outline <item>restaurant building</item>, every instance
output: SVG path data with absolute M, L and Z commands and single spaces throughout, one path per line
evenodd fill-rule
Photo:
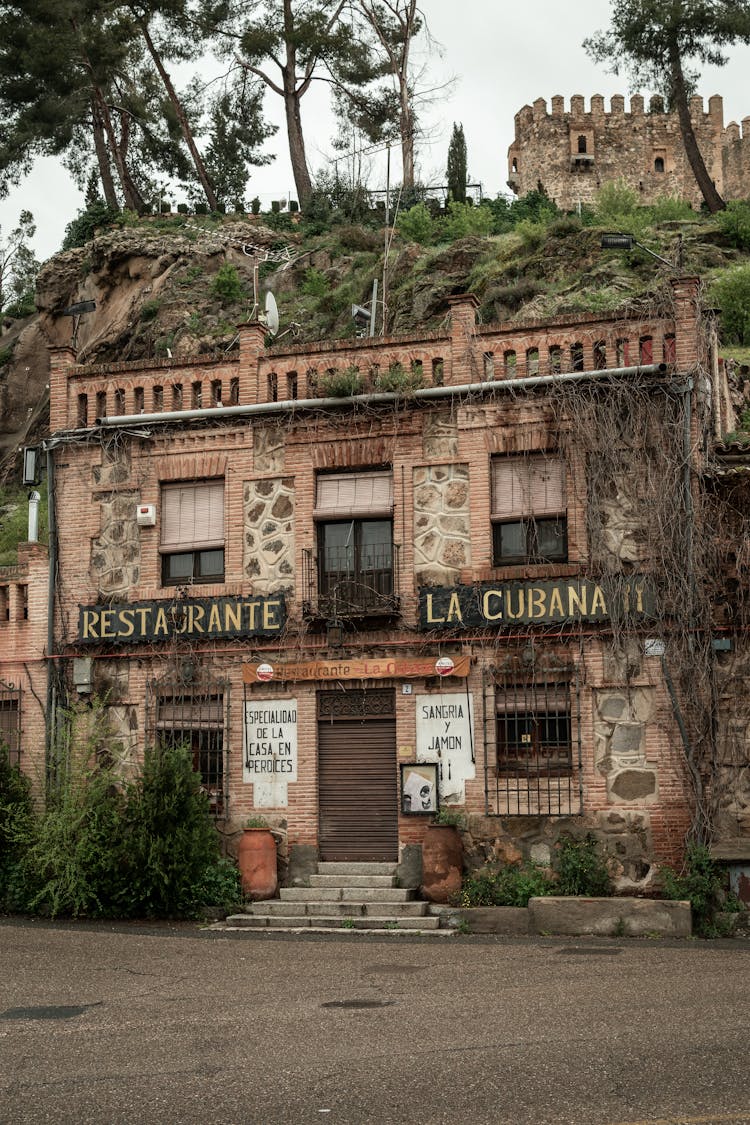
M 54 497 L 54 652 L 48 653 L 57 695 L 81 710 L 100 699 L 126 767 L 159 739 L 187 743 L 228 842 L 249 816 L 264 815 L 283 837 L 287 881 L 298 880 L 316 859 L 403 861 L 417 852 L 436 805 L 458 805 L 468 816 L 465 844 L 474 858 L 547 860 L 562 832 L 595 833 L 618 863 L 621 887 L 647 887 L 656 862 L 678 860 L 695 811 L 678 675 L 668 676 L 670 591 L 663 589 L 651 489 L 669 500 L 685 528 L 713 437 L 730 427 L 730 407 L 709 324 L 700 316 L 698 279 L 674 279 L 658 314 L 572 315 L 543 323 L 479 325 L 472 295 L 451 297 L 447 332 L 270 346 L 258 322 L 239 327 L 239 349 L 224 356 L 81 367 L 70 348 L 51 351 L 51 484 Z M 632 447 L 630 399 L 678 442 L 674 475 L 641 487 L 642 452 Z M 585 420 L 602 416 L 608 425 L 597 435 Z M 341 374 L 357 393 L 340 398 Z M 610 457 L 603 484 L 595 466 Z

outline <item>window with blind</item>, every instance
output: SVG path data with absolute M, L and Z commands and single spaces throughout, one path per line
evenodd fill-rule
M 493 565 L 499 566 L 523 563 L 541 563 L 568 560 L 565 472 L 563 460 L 551 455 L 527 455 L 519 457 L 497 458 L 492 461 L 492 491 Z
M 162 513 L 160 550 L 162 559 L 162 583 L 167 586 L 195 582 L 219 582 L 224 580 L 224 480 L 171 484 L 162 486 Z
M 391 471 L 369 471 L 358 473 L 335 473 L 318 475 L 316 486 L 317 561 L 319 592 L 334 612 L 344 613 L 375 607 L 394 594 L 393 549 L 393 479 Z

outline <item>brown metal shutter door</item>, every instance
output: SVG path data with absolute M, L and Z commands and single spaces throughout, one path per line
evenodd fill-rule
M 319 770 L 319 845 L 321 859 L 325 861 L 369 861 L 396 862 L 398 858 L 398 792 L 396 772 L 396 731 L 395 720 L 353 720 L 321 721 L 318 730 Z

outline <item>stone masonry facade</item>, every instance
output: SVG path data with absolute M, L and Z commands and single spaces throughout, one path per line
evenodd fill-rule
M 573 210 L 580 204 L 591 204 L 603 184 L 621 180 L 638 193 L 644 205 L 663 197 L 679 197 L 698 209 L 703 201 L 683 149 L 677 114 L 666 112 L 662 97 L 652 96 L 647 108 L 641 95 L 632 96 L 626 111 L 624 96 L 612 96 L 608 112 L 602 95 L 592 95 L 587 110 L 583 95 L 571 96 L 568 109 L 562 96 L 553 96 L 550 109 L 543 97 L 524 107 L 515 115 L 515 138 L 508 152 L 508 186 L 520 197 L 541 186 L 562 210 Z M 715 95 L 709 98 L 707 109 L 699 95 L 690 99 L 690 111 L 697 142 L 718 192 L 726 199 L 742 199 L 750 195 L 750 117 L 724 125 L 722 97 Z

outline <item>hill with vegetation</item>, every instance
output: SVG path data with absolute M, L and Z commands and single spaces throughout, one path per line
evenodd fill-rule
M 722 353 L 742 364 L 750 361 L 750 202 L 736 202 L 711 217 L 670 198 L 645 208 L 628 188 L 611 184 L 601 191 L 595 207 L 565 215 L 541 192 L 510 202 L 502 197 L 475 205 L 455 202 L 440 210 L 432 200 L 398 208 L 386 229 L 383 209 L 372 208 L 360 193 L 315 197 L 305 214 L 214 215 L 112 213 L 101 205 L 82 213 L 69 226 L 63 250 L 41 267 L 34 291 L 4 310 L 0 354 L 0 484 L 17 480 L 18 447 L 44 435 L 48 422 L 48 346 L 71 343 L 73 322 L 64 312 L 78 301 L 95 301 L 96 309 L 80 318 L 76 343 L 80 363 L 109 363 L 172 355 L 221 354 L 237 346 L 236 326 L 247 319 L 267 289 L 273 289 L 280 310 L 280 344 L 357 335 L 351 306 L 369 303 L 374 279 L 387 280 L 387 332 L 400 333 L 440 327 L 448 312 L 448 297 L 467 290 L 478 296 L 482 322 L 519 323 L 574 312 L 643 308 L 664 300 L 673 269 L 651 256 L 656 253 L 684 274 L 697 274 L 705 281 L 705 302 L 720 309 Z M 625 251 L 602 251 L 601 233 L 614 230 L 632 234 L 641 246 Z

